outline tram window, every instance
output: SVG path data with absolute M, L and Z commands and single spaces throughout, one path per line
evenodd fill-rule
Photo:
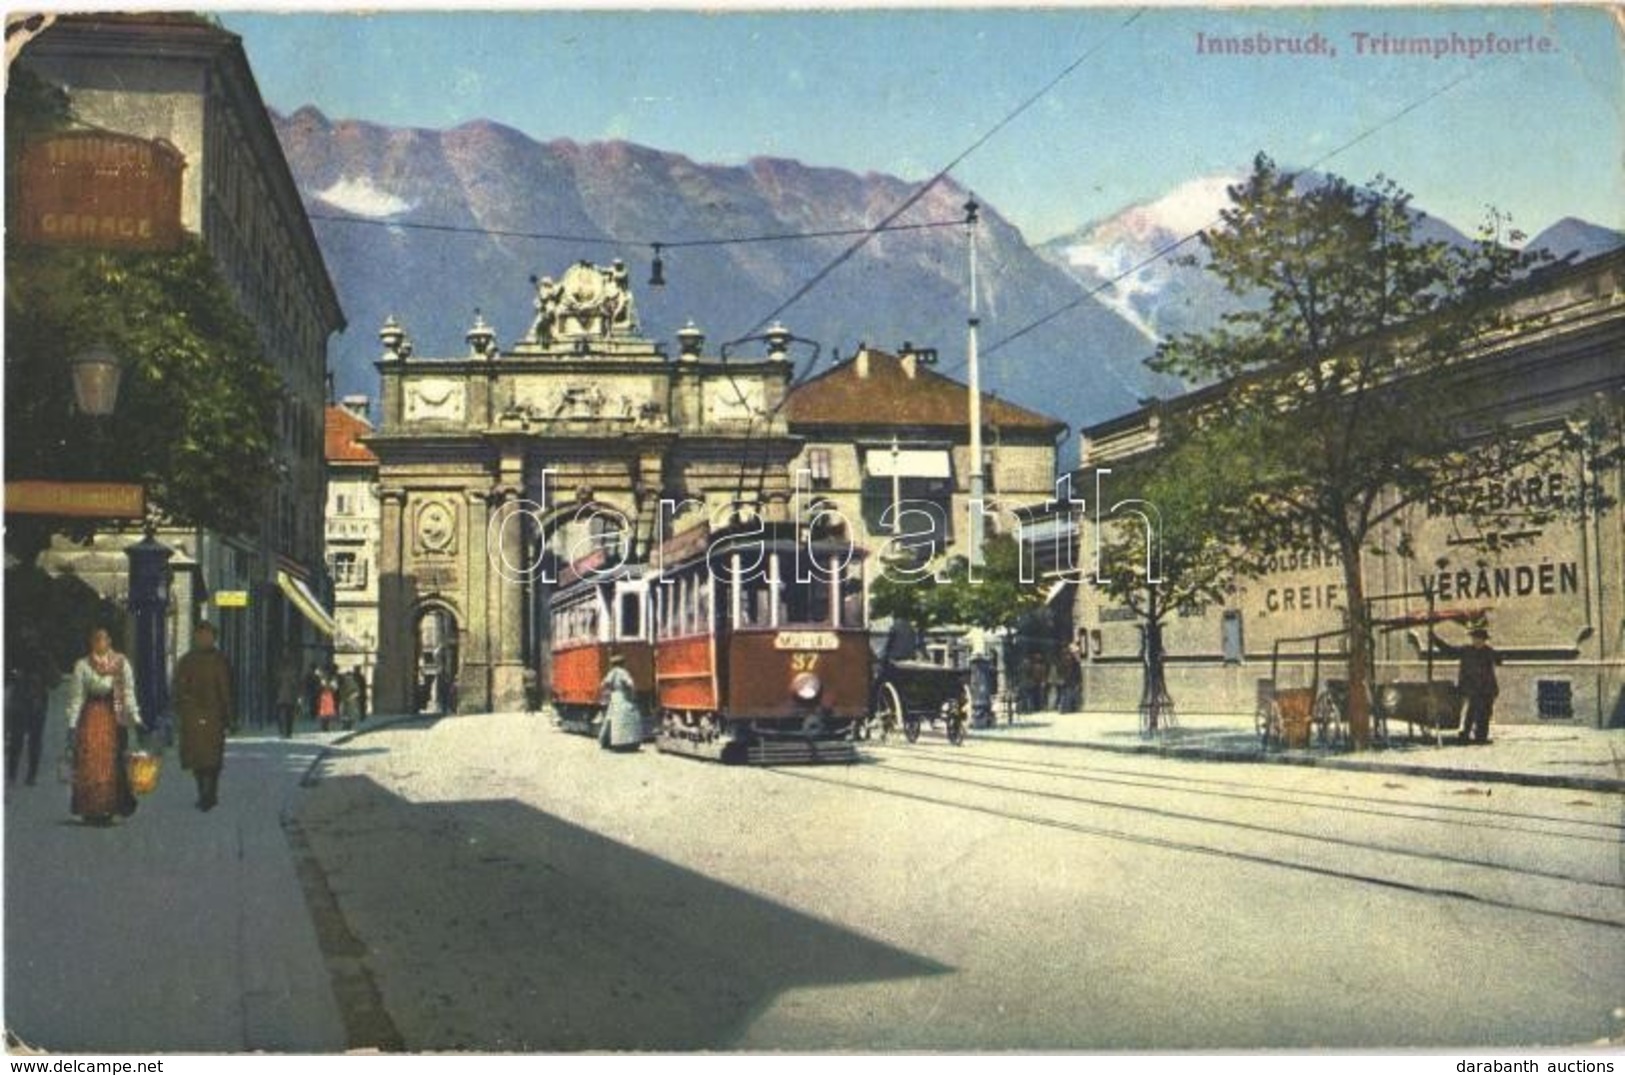
M 711 602 L 710 586 L 706 580 L 697 577 L 695 581 L 696 595 L 696 615 L 695 630 L 701 632 L 708 631 L 710 622 Z
M 634 592 L 620 594 L 620 615 L 619 634 L 622 639 L 634 640 L 640 637 L 642 631 L 640 594 Z
M 741 626 L 764 626 L 768 624 L 767 585 L 766 580 L 759 577 L 750 578 L 744 581 L 741 597 Z
M 850 564 L 845 571 L 840 584 L 841 596 L 841 626 L 850 628 L 864 626 L 863 614 L 864 600 L 861 569 L 855 564 Z
M 783 622 L 802 624 L 827 624 L 830 620 L 830 582 L 815 577 L 814 581 L 805 583 L 789 581 L 783 587 L 786 600 L 786 615 Z

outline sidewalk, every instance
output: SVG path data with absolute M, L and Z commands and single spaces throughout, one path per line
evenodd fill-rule
M 229 740 L 218 807 L 206 814 L 195 809 L 196 787 L 172 748 L 164 756 L 161 783 L 132 817 L 109 828 L 84 827 L 68 814 L 69 788 L 56 781 L 54 747 L 64 739 L 63 719 L 54 706 L 47 723 L 47 755 L 36 786 L 8 788 L 5 797 L 5 1029 L 25 1046 L 59 1052 L 147 1052 L 342 1051 L 345 1030 L 282 824 L 304 773 L 335 736 L 302 729 L 292 741 L 252 732 Z
M 1250 714 L 1187 714 L 1179 716 L 1177 726 L 1149 739 L 1141 737 L 1137 713 L 1065 713 L 1046 712 L 1017 716 L 1014 723 L 970 731 L 970 742 L 981 739 L 1199 760 L 1285 764 L 1463 780 L 1564 788 L 1625 794 L 1625 730 L 1562 726 L 1493 723 L 1489 745 L 1460 745 L 1448 734 L 1440 747 L 1430 738 L 1406 739 L 1404 725 L 1396 725 L 1390 746 L 1354 754 L 1326 749 L 1262 750 Z

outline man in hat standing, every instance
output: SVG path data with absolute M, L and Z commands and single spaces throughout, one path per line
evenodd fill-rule
M 177 664 L 174 676 L 172 698 L 179 725 L 181 765 L 193 773 L 198 789 L 197 808 L 204 811 L 210 810 L 218 803 L 218 786 L 227 730 L 235 726 L 231 672 L 226 658 L 216 647 L 215 627 L 201 620 L 195 628 L 193 647 Z
M 1447 656 L 1459 659 L 1458 692 L 1466 702 L 1466 713 L 1463 726 L 1458 738 L 1461 743 L 1474 742 L 1481 744 L 1489 742 L 1489 726 L 1498 689 L 1495 667 L 1501 660 L 1501 655 L 1488 644 L 1490 634 L 1486 625 L 1479 623 L 1470 630 L 1471 645 L 1464 647 L 1450 646 L 1430 631 L 1430 637 L 1435 647 Z

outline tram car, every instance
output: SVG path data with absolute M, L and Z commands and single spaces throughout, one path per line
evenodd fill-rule
M 857 761 L 854 730 L 868 717 L 872 660 L 864 613 L 862 552 L 843 541 L 816 540 L 791 525 L 754 522 L 715 529 L 704 523 L 663 545 L 651 589 L 654 618 L 654 678 L 660 725 L 656 741 L 660 751 L 731 763 L 785 764 Z
M 644 717 L 645 739 L 653 738 L 655 727 L 653 648 L 649 636 L 649 581 L 637 567 L 623 565 L 604 571 L 605 556 L 600 552 L 568 566 L 562 573 L 550 603 L 552 705 L 559 727 L 568 732 L 597 736 L 604 708 L 599 687 L 608 671 L 611 654 L 619 654 L 638 689 L 637 701 Z

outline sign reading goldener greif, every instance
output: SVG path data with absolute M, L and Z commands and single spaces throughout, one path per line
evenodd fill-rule
M 175 249 L 181 243 L 181 174 L 185 166 L 184 155 L 169 142 L 100 131 L 75 131 L 55 134 L 26 145 L 22 157 L 21 184 L 13 222 L 23 241 L 43 244 L 151 251 Z

